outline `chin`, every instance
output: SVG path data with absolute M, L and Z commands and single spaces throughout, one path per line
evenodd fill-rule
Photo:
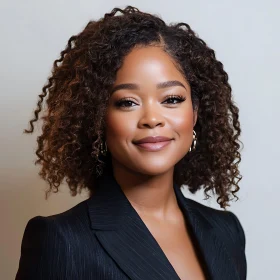
M 153 176 L 157 176 L 162 174 L 167 173 L 174 169 L 174 166 L 170 166 L 170 164 L 166 165 L 153 165 L 149 164 L 148 166 L 147 164 L 143 166 L 134 166 L 134 171 L 145 175 Z

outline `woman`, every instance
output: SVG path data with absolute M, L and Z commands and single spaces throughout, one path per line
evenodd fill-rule
M 233 102 L 227 74 L 211 49 L 184 23 L 166 25 L 159 17 L 142 12 L 128 5 L 124 10 L 116 8 L 98 21 L 91 21 L 79 35 L 71 37 L 66 48 L 54 63 L 52 75 L 44 87 L 35 111 L 35 118 L 30 121 L 31 129 L 24 132 L 32 133 L 45 97 L 47 106 L 43 121 L 42 134 L 38 137 L 37 162 L 43 166 L 39 174 L 50 184 L 48 193 L 57 191 L 64 178 L 74 196 L 83 189 L 89 190 L 90 197 L 73 208 L 63 213 L 47 217 L 38 216 L 28 221 L 23 238 L 20 261 L 16 279 L 167 279 L 228 279 L 246 279 L 245 237 L 243 229 L 237 217 L 232 213 L 225 210 L 239 188 L 238 183 L 241 179 L 238 169 L 240 158 L 238 139 L 241 131 L 238 119 L 238 109 Z M 184 183 L 193 194 L 203 186 L 207 199 L 210 191 L 218 196 L 217 201 L 224 210 L 216 210 L 184 197 L 180 189 Z

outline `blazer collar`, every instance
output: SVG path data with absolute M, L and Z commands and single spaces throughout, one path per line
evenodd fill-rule
M 90 216 L 91 225 L 93 229 L 106 230 L 114 230 L 127 225 L 127 216 L 133 216 L 137 220 L 143 222 L 142 221 L 135 209 L 132 206 L 119 185 L 110 171 L 107 171 L 106 174 L 98 179 L 96 192 L 88 201 L 89 212 Z M 179 186 L 174 183 L 173 187 L 177 198 L 178 204 L 185 215 L 191 224 L 195 223 L 199 223 L 201 227 L 207 230 L 211 230 L 212 226 L 208 221 L 198 210 L 193 203 L 188 203 L 190 200 L 183 195 Z
M 112 173 L 108 172 L 98 179 L 98 185 L 95 194 L 87 201 L 91 226 L 95 230 L 95 234 L 101 244 L 109 254 L 118 264 L 130 279 L 141 279 L 152 280 L 157 279 L 168 280 L 172 279 L 176 280 L 180 279 L 169 261 L 159 245 L 125 195 L 114 177 Z M 216 279 L 238 280 L 239 276 L 222 239 L 216 235 L 213 227 L 198 209 L 196 204 L 189 199 L 185 198 L 181 191 L 179 186 L 174 183 L 174 189 L 177 199 L 179 205 L 193 234 L 197 246 L 209 275 L 207 279 L 217 280 Z

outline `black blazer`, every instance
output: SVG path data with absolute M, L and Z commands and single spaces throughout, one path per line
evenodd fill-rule
M 100 178 L 97 191 L 92 197 L 80 203 L 66 212 L 47 217 L 38 216 L 31 219 L 27 224 L 22 241 L 21 254 L 16 280 L 57 280 L 61 279 L 74 280 L 122 280 L 126 279 L 143 280 L 173 280 L 180 279 L 166 256 L 140 217 L 124 194 L 113 175 L 107 175 Z M 192 232 L 196 248 L 200 254 L 207 271 L 207 279 L 218 280 L 246 280 L 245 236 L 243 229 L 237 217 L 231 212 L 212 209 L 190 199 L 184 197 L 178 185 L 174 184 L 175 191 L 178 203 Z

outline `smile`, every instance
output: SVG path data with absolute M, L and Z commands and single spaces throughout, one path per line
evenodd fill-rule
M 171 140 L 166 141 L 152 143 L 150 142 L 151 143 L 146 142 L 148 143 L 142 143 L 134 144 L 144 150 L 153 152 L 154 151 L 158 151 L 164 149 L 167 145 L 171 143 Z

